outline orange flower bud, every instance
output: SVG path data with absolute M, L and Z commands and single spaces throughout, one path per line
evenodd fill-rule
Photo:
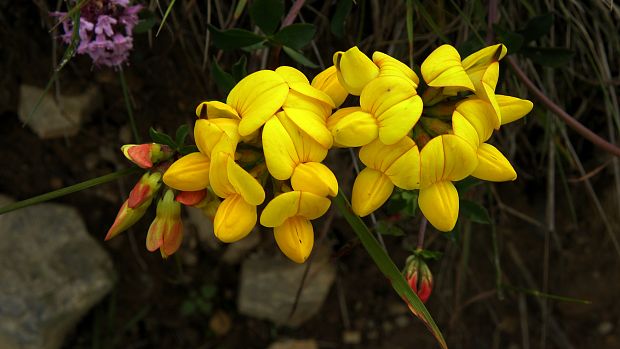
M 129 197 L 127 201 L 128 207 L 134 209 L 142 204 L 147 201 L 152 200 L 153 196 L 159 189 L 161 185 L 161 180 L 162 176 L 160 172 L 152 173 L 146 172 L 141 178 L 131 191 Z
M 146 169 L 151 168 L 153 164 L 171 158 L 174 153 L 168 146 L 155 143 L 146 143 L 137 145 L 133 144 L 127 144 L 122 146 L 121 149 L 126 158 L 128 159 L 138 166 Z
M 203 206 L 199 205 L 204 201 L 208 194 L 206 189 L 195 191 L 182 191 L 178 193 L 175 199 L 178 202 L 186 206 Z
M 175 200 L 173 191 L 168 189 L 164 195 L 159 201 L 157 207 L 156 216 L 151 225 L 147 234 L 146 243 L 147 249 L 152 252 L 159 249 L 163 258 L 166 258 L 178 250 L 182 241 L 183 235 L 183 228 L 180 213 L 181 204 Z

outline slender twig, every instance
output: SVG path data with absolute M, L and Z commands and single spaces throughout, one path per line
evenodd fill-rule
M 122 67 L 119 67 L 119 76 L 125 103 L 134 139 L 138 143 L 142 142 L 141 141 L 137 128 L 133 114 L 128 88 Z
M 544 104 L 549 110 L 558 116 L 571 128 L 598 147 L 607 152 L 620 157 L 620 147 L 617 146 L 607 141 L 590 130 L 574 118 L 551 100 L 531 81 L 516 63 L 512 57 L 506 57 L 506 60 L 513 71 L 516 75 L 526 86 L 538 100 Z
M 109 182 L 130 174 L 136 172 L 137 168 L 130 168 L 118 171 L 99 177 L 95 178 L 70 186 L 53 191 L 21 201 L 10 204 L 0 208 L 0 215 L 9 212 L 29 206 L 47 201 L 73 193 L 79 191 L 98 185 Z
M 296 0 L 293 4 L 285 18 L 282 22 L 281 26 L 282 28 L 292 24 L 295 19 L 303 6 L 305 4 L 305 0 Z
M 424 244 L 425 234 L 427 226 L 428 221 L 425 216 L 422 215 L 422 217 L 420 223 L 418 234 L 418 238 L 417 249 L 421 249 L 420 250 L 424 248 Z

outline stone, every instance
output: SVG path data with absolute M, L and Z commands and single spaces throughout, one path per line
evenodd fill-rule
M 316 341 L 312 339 L 308 340 L 284 340 L 273 343 L 267 349 L 318 349 L 319 347 Z
M 228 244 L 224 253 L 221 258 L 222 262 L 231 265 L 235 265 L 241 262 L 242 259 L 247 256 L 249 252 L 253 250 L 261 241 L 261 235 L 257 228 L 249 234 L 244 238 L 234 243 Z
M 90 115 L 94 111 L 101 105 L 102 98 L 99 89 L 95 86 L 91 86 L 82 93 L 75 96 L 59 96 L 58 102 L 50 92 L 44 94 L 44 90 L 38 87 L 27 85 L 20 85 L 20 93 L 18 114 L 21 121 L 29 126 L 40 138 L 45 139 L 72 136 L 78 133 L 81 125 Z M 43 97 L 34 114 L 30 115 L 34 109 L 43 94 Z
M 345 330 L 342 335 L 342 339 L 343 343 L 353 345 L 360 344 L 362 339 L 362 336 L 360 331 L 354 330 Z
M 248 316 L 270 320 L 279 325 L 285 325 L 291 327 L 297 327 L 313 316 L 318 313 L 335 279 L 336 271 L 334 264 L 330 261 L 328 248 L 316 248 L 314 256 L 293 316 L 289 318 L 290 313 L 294 305 L 298 289 L 302 280 L 306 264 L 297 264 L 287 259 L 279 251 L 275 256 L 257 255 L 242 262 L 240 288 L 237 305 L 240 313 Z
M 115 279 L 113 263 L 102 247 L 89 235 L 81 218 L 75 209 L 60 204 L 40 204 L 15 211 L 0 216 L 0 310 L 0 349 L 57 349 L 61 347 L 65 336 L 88 311 L 112 289 Z M 6 201 L 5 197 L 0 203 L 1 207 Z
M 199 243 L 202 248 L 209 250 L 219 250 L 223 244 L 215 237 L 213 223 L 210 218 L 205 215 L 201 209 L 193 207 L 187 207 L 186 211 L 187 213 L 187 221 L 195 230 L 197 234 Z

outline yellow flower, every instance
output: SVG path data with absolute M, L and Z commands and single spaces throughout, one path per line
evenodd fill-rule
M 354 183 L 352 195 L 352 208 L 356 214 L 363 217 L 371 213 L 383 205 L 392 193 L 394 186 L 404 189 L 418 189 L 420 182 L 420 154 L 417 146 L 413 140 L 408 137 L 404 137 L 397 143 L 390 145 L 385 145 L 378 139 L 360 149 L 359 158 L 367 167 L 359 173 Z
M 439 47 L 432 52 L 424 61 L 421 66 L 421 73 L 428 86 L 437 88 L 446 87 L 455 87 L 461 89 L 467 89 L 473 91 L 474 87 L 462 64 L 460 56 L 457 50 L 450 45 L 445 44 Z
M 195 191 L 205 189 L 210 183 L 211 153 L 214 148 L 218 146 L 230 154 L 234 154 L 234 150 L 239 139 L 237 129 L 239 121 L 234 119 L 221 118 L 209 120 L 205 119 L 200 119 L 196 121 L 194 129 L 194 135 L 199 152 L 189 154 L 179 159 L 172 164 L 164 174 L 163 179 L 164 183 L 170 187 L 183 191 Z
M 420 152 L 420 189 L 418 203 L 423 214 L 434 227 L 441 231 L 449 231 L 453 229 L 458 217 L 459 203 L 458 193 L 452 182 L 464 179 L 474 171 L 478 164 L 476 153 L 472 145 L 464 139 L 455 135 L 441 135 L 430 140 Z
M 331 129 L 335 143 L 342 146 L 353 147 L 361 146 L 369 143 L 378 137 L 385 144 L 393 144 L 404 138 L 418 120 L 422 112 L 423 104 L 421 98 L 417 95 L 415 82 L 400 75 L 384 75 L 372 80 L 364 87 L 360 97 L 360 107 L 346 108 L 335 113 L 328 121 L 328 125 Z
M 279 247 L 286 256 L 297 263 L 302 263 L 307 259 L 311 252 L 314 240 L 313 228 L 309 221 L 321 217 L 329 208 L 331 201 L 325 197 L 308 192 L 300 191 L 290 191 L 277 196 L 269 202 L 261 214 L 260 221 L 261 225 L 268 227 L 273 227 L 276 240 Z
M 238 131 L 242 137 L 249 137 L 255 133 L 263 124 L 281 108 L 289 92 L 289 88 L 287 84 L 280 74 L 270 70 L 263 70 L 250 74 L 241 80 L 230 92 L 225 103 L 215 101 L 203 102 L 197 107 L 196 111 L 197 117 L 220 118 L 228 118 L 240 120 Z
M 476 98 L 468 98 L 458 103 L 452 117 L 453 133 L 458 136 L 464 139 L 477 150 L 478 165 L 471 175 L 475 177 L 484 180 L 497 182 L 502 181 L 515 180 L 517 175 L 509 161 L 498 149 L 489 144 L 485 143 L 490 137 L 493 131 L 495 121 L 494 112 L 492 106 L 486 101 Z M 531 109 L 531 102 L 515 98 L 504 98 L 508 96 L 502 96 L 497 100 L 502 101 L 500 111 L 514 120 L 521 117 Z
M 286 82 L 290 88 L 290 90 L 283 104 L 282 108 L 289 118 L 298 128 L 324 147 L 329 148 L 332 146 L 333 140 L 331 133 L 326 126 L 326 121 L 335 106 L 334 102 L 329 95 L 317 88 L 311 86 L 306 77 L 298 70 L 287 66 L 283 66 L 276 69 L 276 73 L 280 75 Z
M 344 87 L 339 82 L 336 68 L 332 65 L 320 73 L 312 80 L 311 85 L 316 88 L 322 91 L 331 97 L 336 107 L 340 107 L 348 95 L 348 93 Z

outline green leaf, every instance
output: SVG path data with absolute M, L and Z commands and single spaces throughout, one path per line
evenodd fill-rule
M 266 39 L 265 38 L 252 32 L 245 30 L 236 28 L 227 30 L 221 30 L 207 23 L 207 25 L 212 34 L 212 38 L 215 46 L 224 50 L 232 50 L 257 44 Z
M 473 222 L 484 224 L 491 224 L 491 219 L 488 212 L 485 207 L 475 202 L 466 199 L 462 199 L 460 202 L 460 210 L 463 216 L 469 219 Z
M 335 11 L 330 23 L 330 30 L 336 37 L 340 38 L 344 37 L 344 29 L 346 20 L 352 8 L 353 2 L 352 0 L 339 0 L 336 6 Z
M 235 81 L 238 82 L 242 79 L 247 75 L 246 65 L 247 61 L 247 59 L 245 55 L 244 55 L 240 57 L 240 58 L 232 67 L 232 75 Z
M 187 124 L 183 124 L 177 128 L 175 135 L 175 139 L 176 143 L 179 147 L 183 146 L 187 137 L 189 133 L 189 127 Z
M 213 59 L 211 67 L 211 72 L 212 76 L 215 81 L 217 86 L 226 94 L 233 88 L 235 84 L 235 80 L 232 75 L 224 71 L 219 65 L 215 59 Z
M 139 21 L 135 27 L 134 26 L 133 33 L 136 34 L 140 34 L 145 33 L 152 29 L 155 25 L 157 23 L 157 19 L 154 14 L 150 11 L 142 11 L 140 17 L 141 17 Z
M 447 345 L 440 331 L 429 312 L 416 294 L 412 290 L 395 264 L 364 223 L 361 218 L 354 214 L 348 201 L 340 188 L 338 194 L 333 200 L 334 205 L 347 221 L 358 237 L 366 250 L 382 273 L 390 280 L 392 287 L 400 298 L 404 299 L 410 307 L 412 313 L 422 320 L 435 337 L 437 341 L 443 349 L 447 349 Z
M 534 17 L 527 22 L 524 28 L 517 32 L 522 35 L 525 43 L 527 43 L 537 39 L 549 33 L 554 23 L 554 19 L 552 13 L 547 13 L 542 15 Z
M 183 146 L 179 149 L 179 153 L 182 155 L 186 155 L 192 153 L 197 152 L 199 151 L 196 145 L 186 145 L 184 146 Z
M 284 0 L 254 0 L 249 8 L 249 13 L 251 18 L 265 34 L 270 35 L 274 33 L 279 24 L 284 12 Z
M 305 23 L 295 23 L 283 28 L 279 31 L 273 36 L 273 40 L 281 45 L 290 47 L 294 49 L 299 50 L 308 44 L 313 38 L 316 32 L 316 28 L 314 25 Z
M 414 251 L 414 254 L 425 260 L 438 260 L 442 257 L 443 253 L 438 251 L 426 250 L 416 250 L 418 251 Z
M 152 126 L 149 130 L 149 134 L 153 142 L 170 146 L 172 148 L 176 150 L 177 146 L 173 139 L 168 135 L 167 134 L 156 131 Z
M 171 12 L 172 8 L 174 5 L 176 1 L 177 0 L 171 0 L 171 1 L 166 10 L 164 14 L 164 16 L 156 33 L 156 37 L 158 36 L 169 15 Z
M 305 66 L 312 68 L 318 68 L 319 66 L 304 56 L 302 53 L 291 48 L 283 45 L 283 49 L 286 54 L 291 58 L 297 62 Z
M 494 29 L 499 43 L 503 43 L 507 47 L 508 53 L 514 53 L 519 52 L 522 48 L 525 42 L 524 38 L 521 34 L 503 28 L 495 24 Z
M 521 52 L 524 56 L 530 59 L 535 63 L 545 66 L 556 68 L 563 67 L 571 61 L 575 54 L 575 52 L 571 50 L 562 48 L 544 47 L 524 47 Z
M 378 233 L 382 235 L 395 236 L 401 236 L 405 235 L 404 231 L 392 223 L 382 220 L 377 222 L 375 229 Z

